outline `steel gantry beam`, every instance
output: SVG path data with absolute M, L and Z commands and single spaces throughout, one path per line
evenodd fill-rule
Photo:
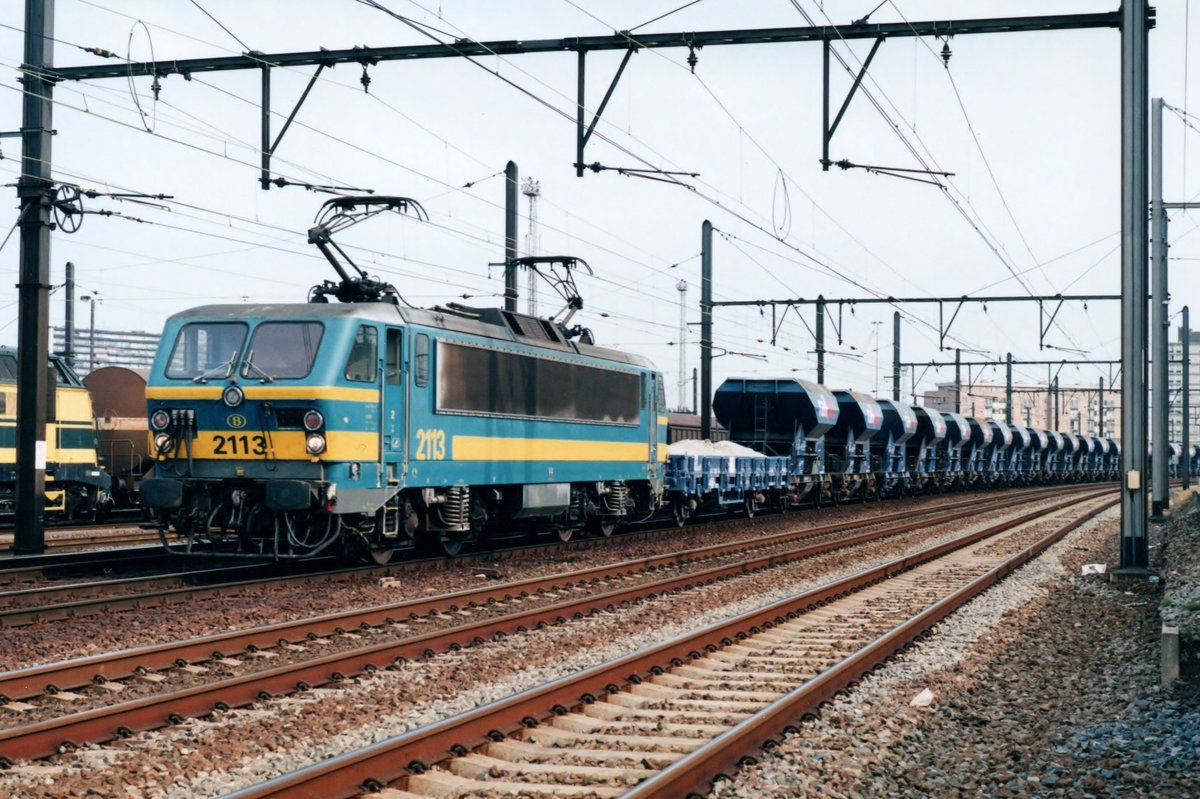
M 1027 389 L 1014 388 L 1012 371 L 1015 366 L 1059 366 L 1059 372 L 1064 365 L 1106 365 L 1110 366 L 1122 364 L 1120 360 L 1080 359 L 1038 360 L 1015 359 L 1009 352 L 1004 359 L 992 359 L 962 360 L 960 351 L 956 350 L 956 361 L 919 361 L 901 362 L 897 356 L 895 367 L 897 371 L 902 367 L 913 369 L 914 376 L 916 368 L 931 369 L 954 367 L 956 371 L 955 385 L 956 405 L 955 412 L 961 412 L 958 406 L 961 393 L 961 368 L 965 366 L 969 368 L 982 367 L 1006 366 L 1006 423 L 1012 424 L 1012 394 L 1025 392 L 1046 393 L 1049 399 L 1050 392 L 1058 392 L 1058 378 L 1057 374 L 1047 384 L 1047 388 Z M 1103 378 L 1101 378 L 1101 388 L 1100 413 L 1102 418 L 1103 404 Z M 1054 416 L 1057 424 L 1058 409 L 1056 397 Z M 969 387 L 974 385 L 973 380 L 969 380 Z M 916 380 L 914 378 L 914 402 Z
M 815 42 L 823 44 L 823 88 L 824 106 L 821 161 L 825 170 L 830 166 L 829 144 L 878 50 L 888 38 L 936 37 L 944 39 L 965 35 L 1120 27 L 1121 12 L 1107 12 L 976 19 L 875 23 L 860 20 L 844 25 L 818 25 L 732 30 L 686 31 L 634 34 L 626 30 L 607 35 L 543 39 L 479 41 L 459 39 L 431 44 L 270 53 L 251 51 L 241 55 L 53 68 L 47 74 L 48 80 L 92 80 L 151 76 L 159 80 L 176 74 L 186 79 L 195 74 L 256 69 L 262 72 L 262 188 L 287 184 L 282 178 L 270 179 L 270 158 L 323 69 L 341 64 L 375 65 L 382 62 L 445 58 L 473 58 L 571 52 L 577 53 L 576 174 L 611 169 L 598 163 L 585 164 L 585 149 L 634 52 L 641 49 L 688 48 L 688 63 L 695 67 L 695 51 L 707 47 Z M 831 43 L 873 39 L 874 43 L 834 119 L 830 122 L 830 82 L 829 59 Z M 275 68 L 299 68 L 318 67 L 274 142 L 270 138 L 270 71 Z M 587 122 L 585 67 L 588 52 L 624 51 L 623 57 L 591 121 Z M 616 169 L 624 173 L 649 177 L 658 170 Z
M 273 67 L 332 66 L 341 63 L 400 61 L 420 59 L 523 55 L 540 53 L 693 47 L 697 48 L 734 45 L 850 40 L 879 38 L 946 37 L 979 34 L 1121 27 L 1121 12 L 1112 12 L 978 19 L 858 24 L 632 34 L 624 31 L 606 35 L 525 40 L 477 41 L 462 39 L 435 44 L 272 53 L 251 52 L 235 56 L 105 64 L 52 68 L 52 76 L 67 80 L 179 75 L 260 68 L 265 64 Z
M 1045 348 L 1045 337 L 1064 302 L 1120 301 L 1121 295 L 1097 294 L 1050 295 L 1020 295 L 933 297 L 908 297 L 826 298 L 820 295 L 814 299 L 799 298 L 726 301 L 713 302 L 711 307 L 770 307 L 772 311 L 772 330 L 771 345 L 775 344 L 780 329 L 790 310 L 809 305 L 816 306 L 816 329 L 814 335 L 818 382 L 823 384 L 826 349 L 824 323 L 830 306 L 837 306 L 837 321 L 834 325 L 838 343 L 842 343 L 841 325 L 842 311 L 846 306 L 873 305 L 938 304 L 939 349 L 946 350 L 945 341 L 962 307 L 967 304 L 980 304 L 985 306 L 989 303 L 1035 302 L 1039 310 L 1039 348 Z M 1047 302 L 1057 303 L 1047 319 L 1045 306 Z M 955 307 L 947 321 L 945 313 L 947 303 Z M 776 315 L 776 307 L 784 307 L 783 314 Z

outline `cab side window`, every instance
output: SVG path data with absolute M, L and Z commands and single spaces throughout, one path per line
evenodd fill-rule
M 402 330 L 390 328 L 386 332 L 386 351 L 385 374 L 385 383 L 389 385 L 401 385 L 402 353 Z
M 415 335 L 414 352 L 414 382 L 419 387 L 424 387 L 428 385 L 429 381 L 430 337 L 422 332 Z
M 374 383 L 377 378 L 378 338 L 377 330 L 373 326 L 361 325 L 357 329 L 347 362 L 345 372 L 345 378 L 349 381 Z

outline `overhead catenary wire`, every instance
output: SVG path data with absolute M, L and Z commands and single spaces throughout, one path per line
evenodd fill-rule
M 733 113 L 728 106 L 704 80 L 703 76 L 690 70 L 683 64 L 671 59 L 656 48 L 649 48 L 649 52 L 673 66 L 690 74 L 721 110 L 763 157 L 767 159 L 778 171 L 784 177 L 785 183 L 789 182 L 828 220 L 868 255 L 890 272 L 911 284 L 911 280 L 869 248 L 861 239 L 853 234 L 803 187 L 801 183 L 789 174 L 780 163 Z M 609 28 L 614 27 L 611 23 L 599 17 L 573 0 L 563 0 L 569 5 L 593 20 Z M 779 234 L 775 228 L 775 220 L 772 218 L 770 235 L 782 241 L 788 238 L 787 234 Z M 623 31 L 632 45 L 638 46 L 641 44 L 636 37 L 631 35 L 631 31 Z
M 717 104 L 721 109 L 738 128 L 739 132 L 740 133 L 745 135 L 767 159 L 779 169 L 781 173 L 784 171 L 776 160 L 758 143 L 756 139 L 747 132 L 744 127 L 737 119 L 729 109 L 727 105 L 721 100 L 703 80 L 698 74 L 696 77 L 709 95 Z M 612 26 L 589 11 L 580 6 L 572 0 L 565 0 L 565 2 L 583 13 L 593 19 L 604 24 L 608 27 L 612 27 Z M 786 244 L 783 240 L 784 237 L 781 237 L 772 230 L 770 234 L 777 239 Z M 626 34 L 629 37 L 631 44 L 636 45 L 638 44 L 636 37 L 633 37 Z M 924 325 L 933 329 L 932 324 L 927 322 L 924 320 L 918 320 Z M 656 51 L 652 51 L 657 55 L 662 58 L 666 59 L 666 56 Z M 880 259 L 889 270 L 895 271 L 887 264 Z M 809 23 L 813 25 L 813 21 L 806 14 L 806 19 L 808 19 Z M 684 68 L 681 64 L 675 65 L 682 69 Z M 842 65 L 846 67 L 844 60 Z M 915 320 L 920 318 L 913 316 Z M 809 196 L 806 192 L 804 196 Z M 885 116 L 886 119 L 886 112 L 883 112 Z M 796 5 L 794 1 L 792 5 Z M 797 182 L 796 186 L 800 186 Z M 802 187 L 800 191 L 804 191 Z M 804 13 L 801 8 L 801 13 Z M 915 150 L 913 155 L 916 155 Z M 902 311 L 902 313 L 908 313 L 903 311 Z M 881 107 L 880 110 L 882 112 Z
M 749 218 L 746 214 L 735 209 L 716 198 L 697 190 L 693 190 L 693 194 L 776 240 L 824 268 L 836 277 L 850 284 L 879 296 L 885 296 L 880 290 L 872 288 L 822 259 L 817 258 L 796 245 L 782 240 L 765 226 L 771 224 L 767 219 L 760 223 Z M 552 109 L 562 118 L 574 126 L 576 122 L 572 116 L 529 90 L 519 86 L 515 82 L 484 66 L 469 56 L 462 56 L 489 74 L 494 75 L 507 84 L 516 86 L 522 93 L 535 99 L 539 104 Z M 356 0 L 356 2 L 382 11 L 423 33 L 434 41 L 454 49 L 453 45 L 439 40 L 431 34 L 421 29 L 421 24 L 389 9 L 377 0 Z M 644 165 L 660 172 L 664 170 L 646 159 L 634 153 L 598 131 L 594 131 L 594 135 L 634 158 Z M 428 13 L 428 10 L 413 0 L 409 0 L 412 4 Z M 667 182 L 685 186 L 682 181 L 671 179 Z M 509 64 L 508 59 L 493 53 L 498 58 Z M 547 87 L 556 93 L 562 94 L 552 87 Z M 655 156 L 662 158 L 661 154 L 654 151 Z M 524 75 L 528 73 L 518 68 Z M 672 168 L 679 165 L 671 163 Z M 546 84 L 535 78 L 539 83 Z M 460 33 L 466 33 L 458 28 Z M 644 142 L 638 142 L 644 146 Z
M 1002 244 L 976 210 L 968 197 L 964 197 L 966 204 L 971 208 L 975 218 L 968 214 L 963 206 L 951 193 L 951 189 L 959 193 L 948 176 L 941 180 L 934 178 L 932 182 L 939 187 L 946 198 L 975 231 L 1010 274 L 1025 291 L 1032 296 L 1036 294 L 1008 258 Z M 931 170 L 930 164 L 917 151 L 900 128 L 874 97 L 866 86 L 860 85 L 860 89 L 925 170 Z M 868 74 L 867 78 L 880 92 L 889 105 L 905 123 L 925 151 L 937 172 L 945 172 L 914 127 L 899 112 L 887 93 L 878 84 L 872 75 Z M 811 25 L 816 23 L 800 4 L 799 0 L 788 0 L 791 4 Z M 1082 349 L 1061 323 L 1055 320 L 1051 323 L 1078 349 Z M 829 48 L 849 75 L 853 74 L 845 60 L 837 50 Z M 833 26 L 843 44 L 847 43 L 822 6 L 821 13 L 829 24 Z M 847 46 L 848 51 L 863 65 L 853 51 Z M 965 116 L 965 105 L 962 110 Z
M 401 168 L 405 169 L 425 179 L 437 182 L 441 185 L 445 186 L 448 190 L 456 190 L 459 188 L 443 181 L 440 181 L 432 176 L 408 166 L 382 156 L 380 153 L 364 148 L 357 148 L 361 152 L 368 154 L 381 159 Z M 241 101 L 248 104 L 254 104 L 254 102 L 234 93 L 216 86 L 212 85 L 207 82 L 197 78 L 192 78 L 197 84 L 208 86 L 219 92 L 224 93 Z M 601 250 L 608 253 L 629 261 L 632 263 L 637 263 L 636 259 L 631 259 L 626 255 L 598 245 L 594 242 L 585 241 L 583 243 Z M 297 126 L 307 128 L 319 134 L 328 136 L 334 140 L 348 146 L 356 146 L 336 136 L 331 136 L 318 128 L 297 122 Z M 440 141 L 449 146 L 454 146 L 449 141 L 433 132 L 426 127 L 421 125 L 405 115 L 401 114 L 406 120 L 411 122 L 418 127 L 436 138 Z M 253 152 L 255 156 L 261 155 L 257 146 L 246 142 L 237 141 L 236 144 L 243 147 L 249 152 Z M 574 238 L 572 234 L 558 230 L 551 225 L 543 222 L 543 228 Z M 606 231 L 594 225 L 590 225 L 595 229 L 613 237 L 620 241 L 620 237 L 615 235 L 610 231 Z M 475 197 L 472 199 L 481 200 L 494 207 L 500 208 L 499 204 L 484 198 Z M 257 170 L 259 166 L 247 161 L 242 163 Z M 328 176 L 322 175 L 319 173 L 314 173 L 326 180 L 336 182 Z M 88 3 L 100 9 L 111 11 L 110 9 L 104 9 L 104 7 L 94 3 Z M 454 148 L 466 156 L 471 157 L 469 153 L 458 148 Z M 342 88 L 349 88 L 348 86 L 334 81 L 334 84 Z M 207 151 L 212 154 L 223 155 L 227 157 L 227 153 L 217 153 L 214 151 Z M 471 158 L 481 164 L 485 163 L 478 158 Z M 391 110 L 396 111 L 392 105 L 384 103 Z M 224 139 L 226 144 L 230 143 L 230 139 Z M 305 169 L 299 165 L 292 164 L 298 168 Z M 123 16 L 128 16 L 115 12 L 111 12 Z M 81 47 L 80 49 L 87 50 L 90 48 Z M 278 117 L 283 115 L 273 112 Z M 182 144 L 186 145 L 189 143 L 183 142 L 178 142 Z M 378 99 L 373 95 L 370 96 L 374 99 Z M 283 163 L 288 164 L 289 162 L 283 160 Z M 163 29 L 170 30 L 168 27 Z M 85 107 L 84 111 L 88 111 Z M 312 171 L 307 169 L 305 171 Z M 79 110 L 77 107 L 75 110 Z M 203 122 L 203 120 L 198 120 Z
M 155 131 L 144 131 L 149 134 L 166 140 L 172 143 L 179 144 L 193 148 L 210 155 L 215 155 L 224 159 L 256 170 L 259 168 L 257 164 L 232 157 L 226 153 L 218 153 Z M 459 189 L 438 179 L 376 153 L 371 153 L 366 149 L 337 138 L 331 137 L 342 143 L 373 155 L 407 170 L 412 171 L 424 178 L 454 190 Z M 133 126 L 116 119 L 93 113 L 92 115 L 138 131 L 138 126 Z M 628 260 L 628 256 L 618 253 L 600 245 L 588 242 L 590 246 Z M 73 106 L 59 99 L 55 99 L 53 103 L 80 111 L 79 107 Z M 248 103 L 243 97 L 219 88 L 217 90 Z M 496 208 L 502 207 L 497 203 L 481 198 L 476 198 Z M 492 244 L 497 242 L 477 237 L 481 241 Z M 314 129 L 318 134 L 329 135 L 318 129 Z M 20 92 L 16 87 L 5 86 L 9 88 Z M 197 80 L 202 86 L 205 82 Z M 544 226 L 550 229 L 554 229 L 549 226 Z
M 207 10 L 196 0 L 189 0 L 193 5 L 216 24 L 240 45 L 244 51 L 249 51 L 251 48 L 246 44 L 224 24 Z

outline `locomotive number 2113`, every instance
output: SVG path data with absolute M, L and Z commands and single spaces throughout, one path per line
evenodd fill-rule
M 446 440 L 445 431 L 440 429 L 416 429 L 417 445 L 415 456 L 416 460 L 444 460 L 446 456 Z

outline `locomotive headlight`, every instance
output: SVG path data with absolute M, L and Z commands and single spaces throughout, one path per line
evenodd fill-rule
M 159 433 L 154 437 L 154 442 L 157 452 L 161 453 L 165 453 L 169 451 L 173 448 L 173 441 L 171 436 L 165 433 Z
M 322 414 L 316 410 L 308 410 L 303 417 L 303 425 L 306 430 L 311 432 L 319 430 L 324 425 L 324 419 Z
M 319 433 L 311 433 L 306 440 L 306 448 L 309 453 L 313 455 L 320 455 L 326 448 L 326 440 L 324 436 Z
M 166 430 L 170 424 L 171 419 L 169 414 L 166 410 L 160 409 L 154 412 L 150 418 L 150 426 L 156 431 Z
M 230 408 L 238 407 L 244 400 L 244 392 L 238 385 L 234 384 L 226 387 L 222 393 L 222 401 Z

